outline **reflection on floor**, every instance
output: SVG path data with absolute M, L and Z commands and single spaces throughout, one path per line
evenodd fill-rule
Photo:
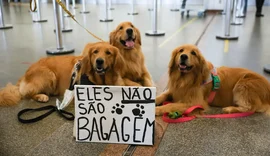
M 159 10 L 158 23 L 158 28 L 166 32 L 165 36 L 159 37 L 148 37 L 143 34 L 151 28 L 151 14 L 148 10 L 147 6 L 141 5 L 137 8 L 139 15 L 133 16 L 127 15 L 130 8 L 126 5 L 115 5 L 115 10 L 111 11 L 111 15 L 114 21 L 109 23 L 103 23 L 98 20 L 103 17 L 103 5 L 86 5 L 92 13 L 83 15 L 79 13 L 81 6 L 79 8 L 75 10 L 76 18 L 86 27 L 104 40 L 108 40 L 108 35 L 121 21 L 130 21 L 141 30 L 142 38 L 142 47 L 146 60 L 146 64 L 155 82 L 160 93 L 166 86 L 167 76 L 166 77 L 167 67 L 171 52 L 177 46 L 187 43 L 193 44 L 197 43 L 206 58 L 218 67 L 223 65 L 248 68 L 262 74 L 269 79 L 270 77 L 262 71 L 263 65 L 269 63 L 269 45 L 270 32 L 268 28 L 270 8 L 264 7 L 265 18 L 255 18 L 255 7 L 248 8 L 247 16 L 244 20 L 243 25 L 237 26 L 231 26 L 231 32 L 236 33 L 240 38 L 236 41 L 225 41 L 216 39 L 216 35 L 223 32 L 224 16 L 217 14 L 210 14 L 199 19 L 194 11 L 189 18 L 181 18 L 180 12 L 170 12 L 170 6 L 163 5 Z M 136 148 L 134 155 L 154 155 L 156 149 L 156 155 L 235 155 L 270 155 L 269 144 L 270 136 L 268 132 L 270 127 L 270 119 L 258 113 L 250 117 L 238 119 L 198 119 L 187 123 L 166 125 L 161 119 L 157 117 L 156 136 L 157 144 L 162 137 L 161 143 L 151 147 L 140 146 Z M 46 104 L 42 104 L 31 101 L 24 100 L 17 106 L 0 109 L 0 155 L 101 155 L 121 155 L 128 145 L 120 145 L 89 143 L 85 144 L 76 143 L 72 137 L 73 123 L 60 118 L 56 113 L 35 124 L 24 125 L 19 123 L 16 115 L 21 109 L 39 107 Z M 33 23 L 31 15 L 28 11 L 29 5 L 25 4 L 12 4 L 4 6 L 5 22 L 13 24 L 13 29 L 0 30 L 0 88 L 9 82 L 15 83 L 28 67 L 30 63 L 37 61 L 40 57 L 47 57 L 45 49 L 56 46 L 54 30 L 53 9 L 51 4 L 42 4 L 42 15 L 49 22 L 41 23 Z M 69 33 L 63 33 L 63 44 L 76 49 L 75 53 L 70 55 L 76 55 L 80 53 L 86 43 L 97 41 L 69 18 L 65 18 L 66 23 L 74 30 Z M 55 104 L 55 98 L 52 98 L 48 104 Z M 220 112 L 220 109 L 213 109 L 213 113 Z M 69 107 L 68 111 L 73 111 L 73 107 Z

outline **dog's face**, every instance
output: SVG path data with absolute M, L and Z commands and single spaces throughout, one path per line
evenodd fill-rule
M 97 43 L 90 46 L 88 52 L 84 54 L 84 58 L 82 60 L 82 64 L 84 68 L 81 71 L 85 73 L 93 71 L 100 75 L 106 74 L 105 73 L 109 70 L 113 70 L 117 72 L 121 69 L 124 65 L 123 59 L 118 49 L 108 43 L 102 42 L 98 43 Z
M 182 73 L 189 73 L 193 71 L 199 71 L 203 72 L 204 69 L 207 68 L 207 64 L 204 58 L 199 50 L 196 46 L 187 44 L 176 48 L 173 52 L 172 55 L 169 65 L 170 71 L 171 72 L 176 69 L 177 69 Z
M 122 22 L 124 23 L 120 23 L 115 30 L 110 33 L 110 44 L 111 44 L 118 47 L 120 46 L 126 49 L 132 49 L 137 45 L 135 44 L 141 45 L 141 39 L 139 30 L 130 22 Z

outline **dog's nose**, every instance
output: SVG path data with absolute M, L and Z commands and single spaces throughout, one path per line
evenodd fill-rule
M 126 32 L 128 35 L 132 35 L 133 31 L 134 30 L 130 28 L 126 30 Z
M 182 61 L 184 61 L 188 59 L 188 56 L 186 54 L 182 54 L 184 55 L 180 55 L 182 56 L 180 57 Z
M 102 65 L 104 62 L 105 61 L 101 58 L 98 58 L 96 61 L 97 66 L 98 65 Z

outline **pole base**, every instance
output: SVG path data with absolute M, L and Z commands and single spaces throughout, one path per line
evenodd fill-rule
M 63 32 L 72 32 L 73 29 L 71 28 L 66 28 L 61 30 Z M 54 31 L 55 33 L 55 28 Z
M 100 22 L 112 22 L 114 20 L 112 19 L 100 19 Z
M 33 20 L 33 22 L 38 22 L 42 23 L 43 22 L 47 22 L 49 20 L 44 19 L 42 20 Z
M 72 53 L 76 50 L 74 49 L 63 47 L 64 48 L 59 49 L 61 48 L 50 48 L 46 50 L 46 53 L 52 55 L 56 55 L 67 54 Z
M 80 11 L 81 14 L 86 14 L 90 13 L 90 11 Z
M 140 13 L 135 12 L 133 13 L 128 13 L 128 15 L 138 15 Z
M 0 29 L 9 29 L 13 28 L 13 26 L 9 24 L 5 24 L 4 26 L 0 26 Z
M 231 25 L 242 25 L 242 22 L 233 22 L 235 23 L 231 23 Z
M 73 9 L 78 9 L 78 7 L 76 6 L 74 7 L 72 6 Z
M 269 74 L 270 74 L 270 64 L 268 64 L 264 66 L 264 71 Z
M 150 36 L 164 36 L 165 34 L 165 32 L 160 30 L 155 31 L 151 30 L 150 30 L 146 32 L 145 35 Z
M 153 11 L 153 9 L 149 8 L 148 11 Z
M 217 34 L 216 39 L 231 40 L 238 40 L 238 36 L 234 35 L 227 36 L 225 35 L 218 35 Z
M 170 11 L 176 12 L 180 10 L 178 9 L 170 9 Z
M 115 8 L 109 8 L 109 10 L 115 10 Z

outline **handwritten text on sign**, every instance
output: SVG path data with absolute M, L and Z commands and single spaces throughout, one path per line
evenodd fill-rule
M 154 139 L 155 110 L 156 87 L 131 87 L 109 86 L 97 86 L 77 85 L 75 88 L 75 118 L 76 140 L 82 142 L 91 142 L 114 143 L 134 144 L 149 145 L 153 145 Z

